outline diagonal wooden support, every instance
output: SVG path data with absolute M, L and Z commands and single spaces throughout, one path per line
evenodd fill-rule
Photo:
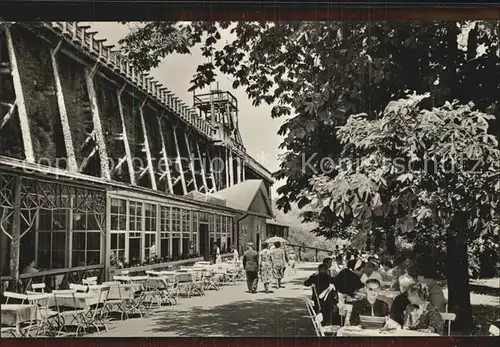
M 95 76 L 99 68 L 100 64 L 99 60 L 98 62 L 97 60 L 94 65 L 90 71 L 90 77 L 93 79 Z
M 182 159 L 179 147 L 179 144 L 177 134 L 177 125 L 174 125 L 173 129 L 174 139 L 176 150 L 177 155 L 176 162 L 180 175 L 181 183 L 182 183 L 183 193 L 185 196 L 187 193 L 187 188 L 185 179 L 184 175 L 184 171 L 182 165 Z
M 57 54 L 60 49 L 64 39 L 61 39 L 55 48 L 51 50 L 50 54 L 56 91 L 57 100 L 59 113 L 63 135 L 64 140 L 67 159 L 67 169 L 71 172 L 78 172 L 78 167 L 75 155 L 74 147 L 66 108 L 64 98 L 63 90 L 60 79 L 59 73 L 59 69 L 57 59 Z
M 147 130 L 144 114 L 143 109 L 148 99 L 147 97 L 146 97 L 139 107 L 139 110 L 141 122 L 144 138 L 144 145 L 145 149 L 148 168 L 150 176 L 151 186 L 152 184 L 152 189 L 157 190 L 156 177 L 152 161 L 152 158 L 149 145 Z
M 160 117 L 157 117 L 160 136 L 162 147 L 162 158 L 164 162 L 165 168 L 165 173 L 161 176 L 166 175 L 167 177 L 167 185 L 169 193 L 174 194 L 173 190 L 172 179 L 170 170 L 169 159 L 167 155 L 166 144 L 162 127 L 162 120 L 164 116 L 164 111 Z
M 233 186 L 234 184 L 234 177 L 233 158 L 233 153 L 231 149 L 228 149 L 229 154 L 228 158 L 229 164 L 228 171 L 229 169 L 229 182 L 230 186 Z
M 205 163 L 201 155 L 201 154 L 198 142 L 196 142 L 196 149 L 200 163 L 201 175 L 202 179 L 203 187 L 205 191 L 206 192 L 208 188 L 207 184 L 206 175 Z
M 96 139 L 96 143 L 98 148 L 100 160 L 101 172 L 101 177 L 109 180 L 110 178 L 109 162 L 106 147 L 106 140 L 103 133 L 102 128 L 99 111 L 93 79 L 92 71 L 85 69 L 85 77 L 87 89 L 88 94 L 91 107 L 92 117 Z
M 0 102 L 1 105 L 8 106 L 9 108 L 8 112 L 5 115 L 2 120 L 0 124 L 0 129 L 2 129 L 5 125 L 11 118 L 14 112 L 16 106 L 16 102 L 15 100 L 12 104 Z
M 195 190 L 198 191 L 198 185 L 197 185 L 195 169 L 194 160 L 195 159 L 191 152 L 191 147 L 188 136 L 186 132 L 184 132 L 184 136 L 188 153 L 189 161 L 189 165 L 191 173 L 192 181 Z
M 22 137 L 25 156 L 25 160 L 30 163 L 34 163 L 35 161 L 34 153 L 32 143 L 28 117 L 27 113 L 22 85 L 17 63 L 17 61 L 12 38 L 9 27 L 5 23 L 5 34 L 7 43 L 7 47 L 11 68 L 11 72 L 15 94 L 16 94 L 16 101 Z
M 79 170 L 81 173 L 85 169 L 88 164 L 89 160 L 97 153 L 97 147 L 94 147 L 94 148 L 90 154 L 85 158 L 83 159 L 80 167 Z
M 208 149 L 207 153 L 208 165 L 210 172 L 210 177 L 213 191 L 217 191 L 217 187 L 214 173 L 213 168 L 212 162 L 211 159 L 210 152 Z
M 129 179 L 131 184 L 134 185 L 136 184 L 133 165 L 131 152 L 127 133 L 125 124 L 125 120 L 121 98 L 121 96 L 127 85 L 128 84 L 124 84 L 117 92 L 118 107 L 119 111 L 121 124 L 122 126 L 123 140 L 126 157 L 129 174 Z

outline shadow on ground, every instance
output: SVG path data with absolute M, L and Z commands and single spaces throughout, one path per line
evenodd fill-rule
M 307 311 L 303 301 L 299 298 L 265 298 L 261 299 L 241 301 L 210 308 L 194 307 L 188 311 L 182 312 L 164 312 L 161 317 L 154 318 L 153 327 L 151 333 L 169 332 L 178 336 L 286 336 L 315 336 L 313 326 L 307 315 Z

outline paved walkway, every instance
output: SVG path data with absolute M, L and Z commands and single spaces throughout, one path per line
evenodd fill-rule
M 259 292 L 255 294 L 246 293 L 246 282 L 222 287 L 219 291 L 207 291 L 205 296 L 189 298 L 180 298 L 176 306 L 167 306 L 154 310 L 148 318 L 133 318 L 123 321 L 114 321 L 109 324 L 109 331 L 92 335 L 96 337 L 153 337 L 168 336 L 172 337 L 181 336 L 231 336 L 315 336 L 314 330 L 302 298 L 304 294 L 310 292 L 304 290 L 303 282 L 317 267 L 312 263 L 298 265 L 297 273 L 293 276 L 287 277 L 284 282 L 285 288 L 277 289 L 273 288 L 273 293 L 264 293 L 262 284 L 259 284 Z

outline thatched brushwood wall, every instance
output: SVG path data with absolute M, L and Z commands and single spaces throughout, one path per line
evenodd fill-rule
M 19 27 L 13 27 L 11 31 L 14 42 L 19 72 L 24 95 L 35 159 L 42 164 L 59 164 L 60 168 L 65 168 L 65 160 L 56 161 L 57 158 L 66 158 L 66 153 L 55 92 L 54 76 L 50 59 L 50 47 L 47 42 L 38 38 L 29 31 Z
M 117 92 L 117 87 L 104 79 L 98 75 L 94 77 L 94 82 L 99 113 L 103 130 L 104 136 L 106 140 L 107 154 L 113 164 L 117 165 L 120 160 L 126 156 L 124 144 L 123 140 L 119 139 L 117 136 L 123 132 L 119 111 Z M 110 176 L 114 180 L 129 183 L 130 181 L 128 167 L 126 161 Z
M 161 155 L 162 148 L 161 137 L 157 119 L 159 116 L 156 111 L 155 111 L 146 105 L 143 109 L 143 113 L 145 118 L 146 131 L 147 131 L 149 147 L 151 155 L 153 167 L 156 173 L 157 189 L 164 192 L 168 190 L 168 187 L 166 178 L 159 182 L 160 175 L 165 168 L 163 168 L 159 165 L 162 163 L 162 153 Z

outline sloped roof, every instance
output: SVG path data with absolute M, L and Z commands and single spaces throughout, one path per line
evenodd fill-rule
M 251 180 L 246 180 L 238 184 L 216 192 L 215 194 L 220 197 L 226 199 L 226 206 L 243 211 L 251 212 L 249 210 L 258 193 L 261 192 L 264 196 L 264 201 L 272 215 L 272 209 L 269 196 L 263 180 L 255 179 L 249 179 Z
M 276 219 L 267 219 L 266 222 L 266 224 L 280 226 L 285 227 L 289 227 L 289 225 Z

